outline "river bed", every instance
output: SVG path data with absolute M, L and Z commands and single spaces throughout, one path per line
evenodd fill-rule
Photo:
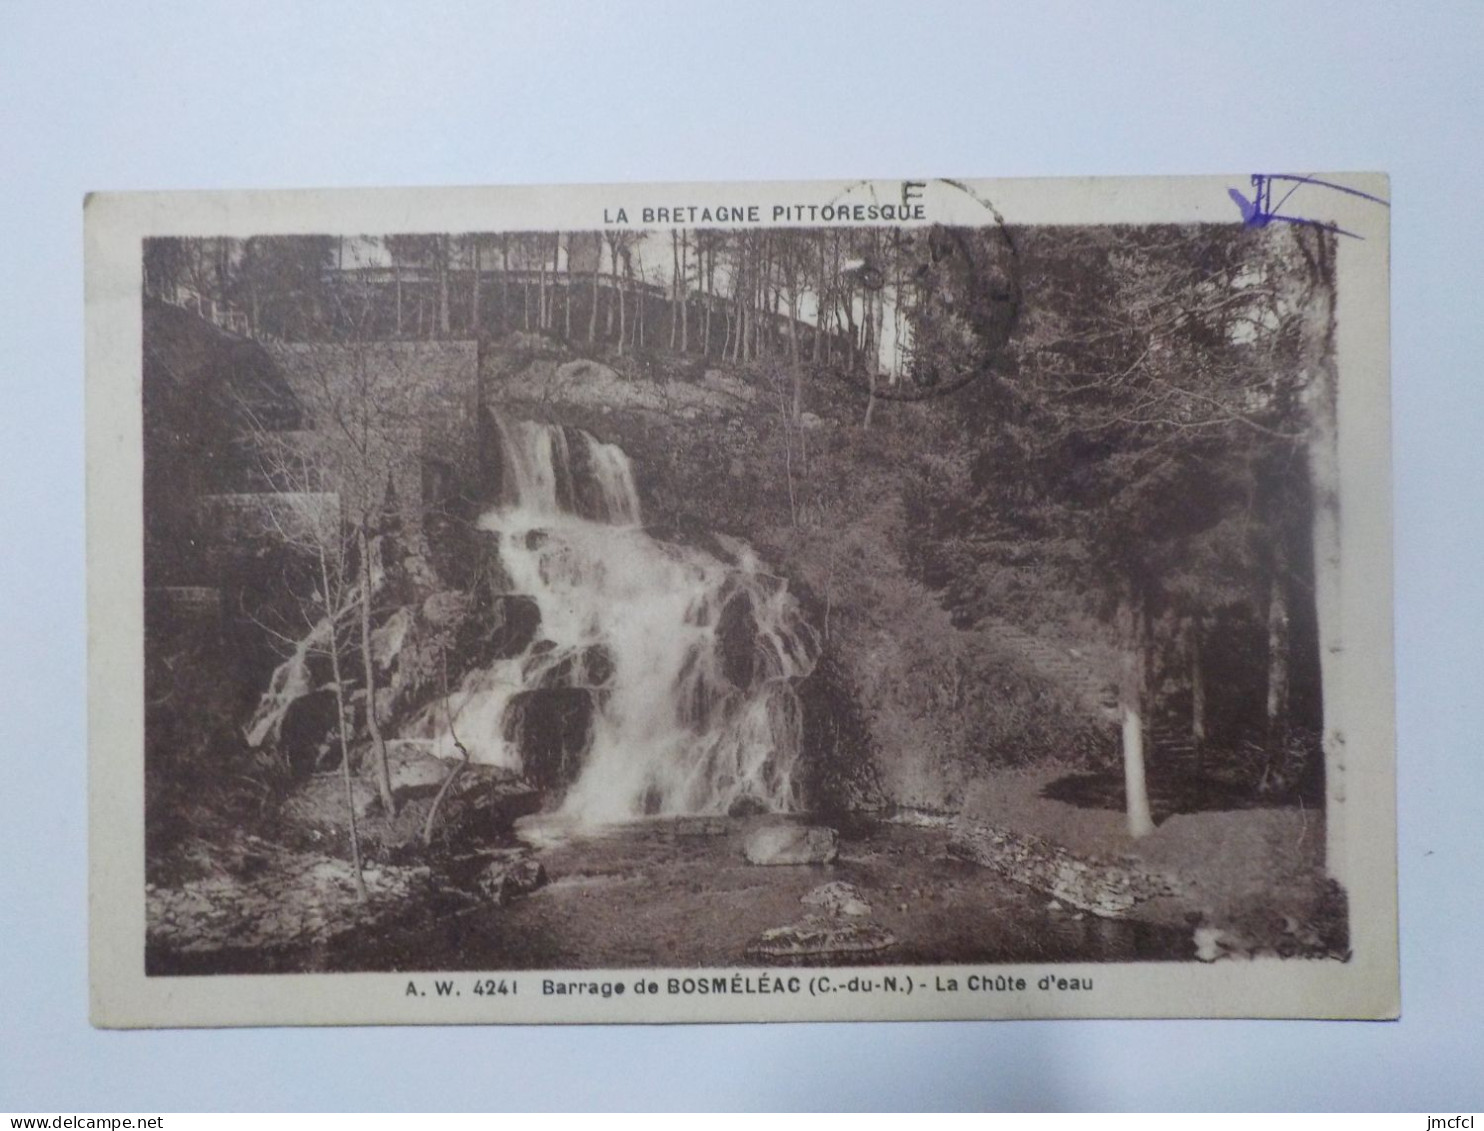
M 528 830 L 550 882 L 504 906 L 417 907 L 387 922 L 313 948 L 271 951 L 242 949 L 183 957 L 156 954 L 151 970 L 159 973 L 573 969 L 779 965 L 781 960 L 749 957 L 748 949 L 769 929 L 802 922 L 812 912 L 802 898 L 832 880 L 854 885 L 871 910 L 853 920 L 886 929 L 896 944 L 875 953 L 807 959 L 812 964 L 941 964 L 1179 960 L 1194 956 L 1189 932 L 1134 920 L 1109 920 L 1061 906 L 1043 893 L 1011 883 L 983 868 L 948 854 L 948 829 L 865 822 L 841 832 L 839 859 L 828 865 L 755 866 L 741 853 L 746 821 L 683 821 L 649 820 L 580 835 L 547 826 Z

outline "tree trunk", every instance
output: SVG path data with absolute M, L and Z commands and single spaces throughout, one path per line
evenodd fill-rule
M 1281 554 L 1270 583 L 1267 624 L 1268 644 L 1268 666 L 1265 743 L 1269 770 L 1281 764 L 1287 743 L 1289 690 L 1289 614 L 1285 580 L 1282 575 Z
M 843 298 L 843 309 L 845 316 L 846 340 L 846 369 L 850 372 L 855 371 L 857 359 L 857 329 L 854 318 L 854 291 L 852 287 L 847 289 Z
M 563 277 L 564 303 L 563 338 L 570 342 L 572 335 L 572 328 L 571 321 L 573 292 L 572 259 L 571 255 L 573 234 L 569 232 L 567 236 L 567 253 Z
M 624 353 L 624 343 L 627 330 L 627 309 L 626 294 L 628 287 L 628 279 L 618 277 L 617 253 L 615 249 L 614 262 L 615 284 L 618 288 L 619 323 L 618 330 L 618 356 L 622 357 Z
M 825 241 L 821 232 L 817 238 L 818 264 L 817 262 L 818 277 L 816 289 L 815 318 L 815 325 L 811 353 L 811 359 L 816 365 L 822 361 L 822 335 L 825 321 L 826 299 L 826 264 Z
M 1135 839 L 1151 833 L 1154 828 L 1146 781 L 1144 743 L 1147 690 L 1146 652 L 1149 645 L 1145 614 L 1130 597 L 1119 603 L 1118 624 L 1122 647 L 1119 687 L 1119 706 L 1122 723 L 1122 749 L 1128 834 Z
M 712 338 L 713 302 L 716 245 L 712 242 L 709 247 L 709 251 L 702 260 L 705 266 L 703 349 L 703 355 L 710 357 Z
M 689 258 L 688 235 L 687 230 L 682 230 L 680 237 L 680 269 L 677 282 L 678 288 L 680 327 L 680 350 L 682 354 L 689 353 L 689 293 L 688 284 Z
M 481 333 L 481 274 L 482 268 L 480 239 L 473 236 L 472 245 L 473 269 L 471 288 L 471 331 L 477 338 Z
M 438 325 L 441 335 L 446 338 L 451 334 L 449 282 L 449 236 L 437 236 L 436 257 L 438 276 Z
M 1342 679 L 1343 658 L 1340 481 L 1338 422 L 1338 377 L 1333 350 L 1335 237 L 1330 233 L 1294 225 L 1286 233 L 1296 246 L 1299 260 L 1309 266 L 1307 284 L 1289 296 L 1290 309 L 1302 310 L 1300 345 L 1304 403 L 1308 419 L 1308 454 L 1313 512 L 1312 534 L 1315 600 L 1319 643 L 1326 809 L 1326 866 L 1330 877 L 1345 885 L 1351 879 L 1345 854 L 1346 828 L 1347 769 L 1345 695 Z
M 797 337 L 797 323 L 798 297 L 796 292 L 791 290 L 789 304 L 790 315 L 789 326 L 790 361 L 792 372 L 792 421 L 797 425 L 801 419 L 802 409 L 802 395 L 803 379 Z
M 647 303 L 647 297 L 645 293 L 645 277 L 642 256 L 636 250 L 638 269 L 638 278 L 634 288 L 636 299 L 635 332 L 634 345 L 636 351 L 643 348 L 645 336 L 645 311 Z
M 547 266 L 543 250 L 538 243 L 538 282 L 537 325 L 539 330 L 544 331 L 547 327 Z
M 616 243 L 610 243 L 611 267 L 611 288 L 617 290 L 619 303 L 623 302 L 623 284 L 620 272 L 618 256 L 618 248 Z M 611 298 L 607 305 L 604 331 L 606 339 L 612 340 L 614 335 L 615 305 Z M 622 351 L 622 327 L 620 326 L 618 339 L 620 356 Z
M 338 651 L 338 637 L 335 621 L 335 611 L 330 596 L 331 590 L 329 573 L 324 547 L 319 547 L 319 561 L 329 632 L 329 652 L 337 711 L 337 724 L 336 731 L 341 754 L 341 770 L 347 806 L 348 829 L 357 901 L 364 903 L 367 899 L 360 848 L 351 771 L 344 696 L 344 686 Z
M 1191 619 L 1188 626 L 1187 642 L 1191 693 L 1191 736 L 1193 751 L 1193 770 L 1197 777 L 1204 774 L 1205 747 L 1207 738 L 1206 695 L 1203 650 L 1203 627 L 1201 619 L 1197 617 Z
M 500 291 L 500 311 L 499 326 L 502 332 L 509 328 L 509 234 L 501 236 L 501 257 L 502 261 Z
M 672 241 L 672 254 L 671 303 L 671 321 L 669 347 L 673 352 L 677 344 L 679 333 L 679 304 L 680 282 L 679 237 L 677 232 L 672 229 L 671 233 Z
M 403 332 L 403 291 L 400 264 L 393 264 L 395 295 L 395 326 L 397 337 L 401 336 Z
M 597 246 L 594 266 L 592 276 L 591 299 L 591 306 L 587 334 L 588 345 L 595 345 L 597 332 L 599 309 L 602 246 L 600 241 Z
M 396 816 L 396 804 L 391 785 L 387 747 L 376 716 L 376 690 L 375 667 L 371 649 L 372 575 L 369 536 L 363 526 L 359 535 L 361 564 L 360 605 L 361 640 L 365 683 L 367 729 L 372 739 L 378 788 L 385 813 L 390 817 Z

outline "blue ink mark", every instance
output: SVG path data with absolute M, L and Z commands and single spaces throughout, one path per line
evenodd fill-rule
M 1312 185 L 1358 197 L 1389 207 L 1388 201 L 1362 191 L 1313 177 L 1282 174 L 1254 174 L 1251 179 L 1255 192 L 1251 201 L 1239 189 L 1229 188 L 1228 193 L 1241 212 L 1243 225 L 1249 227 L 1264 228 L 1275 221 L 1310 226 L 1359 239 L 1364 237 L 1333 224 L 1277 212 L 1302 185 Z M 1291 182 L 1290 186 L 1275 206 L 1272 202 L 1272 187 L 1274 181 Z

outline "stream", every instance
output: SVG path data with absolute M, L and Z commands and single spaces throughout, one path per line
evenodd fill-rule
M 219 951 L 201 955 L 158 955 L 152 973 L 593 969 L 783 966 L 788 960 L 751 958 L 747 948 L 767 930 L 802 921 L 809 912 L 802 897 L 831 880 L 854 884 L 871 909 L 860 921 L 886 928 L 897 942 L 883 952 L 810 961 L 814 965 L 979 964 L 1110 962 L 1187 960 L 1193 955 L 1190 932 L 1133 920 L 1109 920 L 1057 906 L 1044 894 L 1006 881 L 985 869 L 947 854 L 948 830 L 884 823 L 858 825 L 841 837 L 839 859 L 831 865 L 758 867 L 740 854 L 747 820 L 709 819 L 701 836 L 687 822 L 655 818 L 573 835 L 543 829 L 538 854 L 550 879 L 545 886 L 504 906 L 410 907 L 394 921 L 311 948 Z

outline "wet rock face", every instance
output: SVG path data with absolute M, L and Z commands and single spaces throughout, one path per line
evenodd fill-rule
M 519 692 L 510 699 L 505 718 L 505 737 L 520 753 L 525 777 L 540 788 L 564 788 L 574 781 L 581 769 L 591 742 L 595 705 L 592 691 L 584 688 L 543 688 Z
M 601 644 L 595 644 L 574 653 L 554 666 L 541 677 L 542 688 L 598 688 L 606 686 L 614 675 L 614 662 L 611 652 Z
M 512 658 L 524 652 L 535 638 L 541 623 L 539 607 L 533 598 L 525 595 L 502 594 L 491 596 L 487 595 L 475 605 L 471 614 L 462 623 L 458 649 L 461 670 L 487 666 L 498 660 Z
M 749 794 L 744 794 L 731 803 L 727 811 L 727 816 L 731 818 L 742 818 L 758 816 L 769 812 L 768 806 L 761 799 Z
M 335 737 L 337 704 L 334 692 L 326 689 L 310 693 L 294 701 L 285 712 L 280 732 L 279 747 L 296 775 L 308 775 L 317 769 L 322 757 L 329 761 L 331 754 L 336 765 L 339 761 Z
M 532 597 L 521 595 L 503 595 L 493 599 L 493 626 L 491 642 L 496 658 L 507 658 L 515 656 L 525 650 L 535 636 L 541 622 L 539 607 Z
M 808 784 L 809 794 L 817 811 L 829 814 L 878 809 L 884 804 L 883 788 L 877 773 L 877 753 L 865 712 L 837 656 L 826 650 L 811 675 L 800 683 L 799 697 L 803 712 L 803 730 L 809 737 L 811 753 Z
M 728 680 L 737 687 L 744 690 L 751 688 L 758 666 L 756 647 L 758 628 L 750 601 L 746 595 L 739 593 L 731 598 L 724 606 L 716 628 L 724 672 Z
M 744 843 L 743 854 L 750 863 L 764 866 L 818 864 L 829 864 L 838 857 L 838 837 L 835 830 L 825 827 L 782 824 L 760 826 L 749 833 Z

